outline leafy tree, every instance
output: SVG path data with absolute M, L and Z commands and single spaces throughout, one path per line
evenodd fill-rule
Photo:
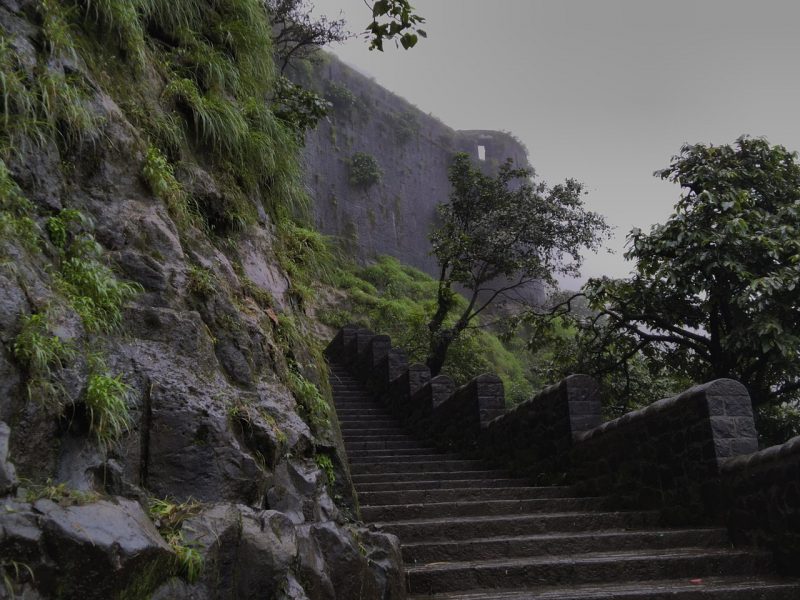
M 376 0 L 372 6 L 373 20 L 367 27 L 366 34 L 371 37 L 370 50 L 383 51 L 383 41 L 388 40 L 393 40 L 407 50 L 415 46 L 420 37 L 427 37 L 426 32 L 417 26 L 426 20 L 415 13 L 408 0 Z
M 282 75 L 293 60 L 311 58 L 318 49 L 330 43 L 342 42 L 353 35 L 346 29 L 344 18 L 333 20 L 324 15 L 316 19 L 312 18 L 313 4 L 305 0 L 264 0 L 264 4 L 273 26 L 273 49 Z
M 521 289 L 536 281 L 552 282 L 554 273 L 574 275 L 579 271 L 582 248 L 597 249 L 607 228 L 602 216 L 584 209 L 582 199 L 583 189 L 581 184 L 573 180 L 551 187 L 533 180 L 532 170 L 515 167 L 509 158 L 494 177 L 486 175 L 472 165 L 469 155 L 462 153 L 456 155 L 448 173 L 453 188 L 449 201 L 439 206 L 441 225 L 431 235 L 433 253 L 438 259 L 440 271 L 436 311 L 429 323 L 430 345 L 427 363 L 433 374 L 438 374 L 445 361 L 449 347 L 473 322 L 475 318 L 500 298 L 519 302 Z M 466 291 L 467 303 L 453 323 L 447 319 L 456 306 L 454 285 Z
M 756 406 L 797 398 L 800 385 L 800 169 L 796 154 L 762 139 L 741 137 L 732 145 L 685 145 L 667 169 L 656 172 L 656 176 L 679 184 L 684 192 L 668 222 L 654 226 L 648 235 L 637 229 L 631 231 L 626 259 L 637 261 L 633 277 L 622 280 L 598 279 L 590 281 L 584 289 L 597 316 L 587 325 L 595 339 L 598 356 L 620 367 L 641 351 L 694 382 L 727 376 L 741 381 L 748 389 Z

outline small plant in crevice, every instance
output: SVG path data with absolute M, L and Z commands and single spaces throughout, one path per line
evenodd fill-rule
M 199 513 L 202 508 L 201 504 L 190 500 L 182 503 L 175 502 L 165 499 L 151 498 L 148 504 L 148 512 L 155 525 L 164 539 L 174 552 L 176 556 L 174 566 L 177 573 L 190 583 L 197 581 L 202 573 L 204 564 L 203 557 L 196 545 L 187 542 L 182 531 L 183 521 Z
M 89 421 L 89 429 L 91 433 L 101 447 L 107 449 L 125 433 L 130 430 L 132 419 L 129 411 L 128 404 L 131 393 L 131 387 L 123 381 L 120 375 L 114 376 L 109 373 L 103 360 L 97 356 L 90 356 L 90 373 L 87 384 L 85 396 L 85 403 Z
M 71 488 L 65 483 L 54 483 L 50 478 L 43 484 L 38 484 L 28 480 L 21 480 L 21 488 L 25 493 L 25 501 L 31 503 L 41 499 L 47 499 L 63 507 L 67 507 L 87 504 L 98 501 L 101 497 L 98 493 L 90 491 L 79 490 Z
M 184 190 L 180 182 L 175 178 L 173 166 L 157 147 L 149 146 L 142 169 L 142 174 L 154 195 L 164 201 L 172 215 L 181 226 L 185 227 L 197 225 L 197 207 L 191 205 L 189 196 Z
M 189 292 L 203 298 L 209 298 L 215 293 L 217 285 L 215 276 L 211 270 L 200 265 L 190 264 L 187 270 L 187 288 Z
M 0 160 L 0 241 L 12 238 L 17 240 L 28 250 L 34 252 L 39 250 L 39 229 L 32 217 L 34 213 L 34 206 L 24 195 L 8 170 L 4 161 Z
M 370 154 L 363 152 L 355 152 L 349 161 L 349 180 L 352 186 L 366 188 L 381 182 L 383 173 L 379 166 L 375 157 Z
M 9 558 L 0 559 L 0 576 L 7 597 L 11 600 L 15 600 L 18 586 L 28 581 L 35 582 L 35 576 L 31 567 L 26 563 Z
M 61 292 L 81 318 L 88 332 L 110 331 L 120 323 L 123 304 L 144 290 L 139 284 L 119 280 L 110 268 L 102 262 L 103 249 L 90 232 L 91 221 L 77 210 L 66 209 L 48 220 L 47 228 L 51 241 L 59 252 L 59 262 L 55 277 L 56 288 Z
M 330 81 L 325 92 L 325 97 L 337 110 L 348 111 L 356 105 L 357 99 L 354 93 L 345 85 Z
M 303 376 L 295 365 L 291 365 L 289 369 L 287 385 L 299 404 L 303 412 L 311 425 L 315 428 L 321 428 L 329 425 L 330 413 L 330 407 L 323 397 L 317 385 Z
M 57 371 L 61 370 L 66 362 L 75 356 L 75 351 L 71 343 L 63 340 L 53 332 L 47 311 L 23 316 L 21 320 L 21 328 L 14 340 L 12 348 L 14 355 L 24 366 L 28 373 L 27 391 L 29 399 L 35 399 L 46 405 L 59 405 L 60 386 L 57 382 Z
M 336 479 L 333 462 L 328 454 L 315 454 L 314 459 L 317 465 L 325 474 L 329 485 L 334 486 Z

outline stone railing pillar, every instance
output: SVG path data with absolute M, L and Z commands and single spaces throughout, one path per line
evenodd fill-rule
M 487 458 L 509 466 L 517 473 L 536 476 L 563 473 L 569 466 L 570 453 L 576 436 L 580 433 L 598 426 L 602 421 L 599 387 L 596 381 L 588 375 L 572 375 L 540 392 L 533 398 L 516 406 L 501 417 L 490 422 L 481 440 L 482 452 Z
M 331 362 L 337 362 L 343 364 L 347 362 L 347 353 L 348 349 L 354 340 L 358 327 L 351 324 L 343 326 L 326 348 L 324 352 L 327 359 Z
M 431 429 L 434 434 L 434 441 L 439 445 L 445 447 L 456 447 L 467 451 L 476 449 L 479 439 L 491 420 L 505 412 L 505 401 L 502 381 L 496 376 L 491 374 L 484 374 L 475 378 L 454 392 L 450 397 L 436 405 L 432 412 Z
M 723 462 L 736 456 L 754 453 L 759 450 L 750 397 L 743 385 L 731 379 L 719 379 L 690 389 L 677 396 L 659 401 L 645 408 L 627 414 L 576 436 L 572 454 L 572 477 L 582 492 L 609 495 L 632 506 L 660 508 L 666 520 L 675 523 L 699 522 L 716 512 L 717 488 Z

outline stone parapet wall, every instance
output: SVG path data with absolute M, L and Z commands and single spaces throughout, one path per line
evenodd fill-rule
M 482 444 L 488 457 L 510 467 L 513 472 L 539 479 L 544 474 L 546 479 L 555 474 L 560 474 L 568 469 L 571 449 L 576 435 L 600 424 L 602 418 L 599 388 L 595 380 L 587 375 L 573 375 L 556 384 L 548 387 L 529 400 L 518 405 L 491 422 L 484 434 Z
M 758 452 L 758 440 L 750 397 L 742 385 L 730 379 L 720 379 L 690 388 L 681 394 L 601 424 L 601 403 L 596 382 L 587 375 L 573 375 L 539 393 L 534 398 L 506 411 L 501 381 L 495 375 L 481 375 L 458 389 L 447 376 L 432 377 L 424 365 L 408 365 L 403 352 L 392 348 L 389 338 L 348 325 L 339 332 L 326 351 L 329 360 L 349 367 L 397 417 L 420 436 L 444 448 L 451 448 L 487 459 L 534 480 L 571 482 L 580 495 L 613 497 L 618 507 L 658 509 L 665 521 L 675 524 L 726 522 L 736 541 L 772 548 L 788 572 L 800 573 L 800 436 L 785 444 Z
M 756 453 L 724 460 L 721 465 L 722 482 L 719 495 L 719 504 L 723 506 L 727 525 L 736 543 L 759 545 L 773 549 L 780 566 L 787 574 L 800 575 L 800 437 L 795 437 L 783 445 L 771 447 Z

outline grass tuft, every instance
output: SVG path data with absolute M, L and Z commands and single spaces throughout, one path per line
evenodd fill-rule
M 89 375 L 86 391 L 85 401 L 89 418 L 90 430 L 101 447 L 108 448 L 124 434 L 130 430 L 132 420 L 128 408 L 128 402 L 131 392 L 130 386 L 125 383 L 120 376 L 112 376 L 106 372 L 96 372 Z M 105 365 L 100 362 L 94 368 L 101 367 L 105 371 Z
M 164 499 L 152 498 L 148 506 L 150 515 L 162 536 L 176 554 L 175 567 L 178 573 L 190 583 L 197 581 L 202 574 L 204 563 L 202 555 L 196 546 L 186 542 L 181 530 L 183 522 L 200 511 L 201 504 L 191 501 L 179 503 Z
M 60 388 L 55 382 L 55 371 L 62 369 L 65 362 L 73 358 L 76 352 L 70 343 L 64 341 L 52 332 L 47 312 L 22 316 L 21 329 L 12 346 L 14 355 L 27 369 L 29 377 L 27 388 L 29 399 L 35 399 L 47 406 L 60 404 L 58 400 Z

